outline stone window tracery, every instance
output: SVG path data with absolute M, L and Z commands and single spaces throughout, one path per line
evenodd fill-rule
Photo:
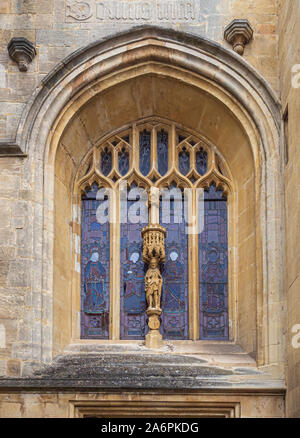
M 166 260 L 162 267 L 163 280 L 161 330 L 164 339 L 177 340 L 229 340 L 228 296 L 229 290 L 228 263 L 228 210 L 227 199 L 230 193 L 230 173 L 228 167 L 214 146 L 198 134 L 167 120 L 148 118 L 121 129 L 101 140 L 84 158 L 78 170 L 76 184 L 81 213 L 81 337 L 85 339 L 108 339 L 139 340 L 144 339 L 148 329 L 146 322 L 147 318 L 144 280 L 146 268 L 142 258 L 142 228 L 149 223 L 159 223 L 166 228 Z M 183 200 L 186 189 L 190 189 L 191 199 L 186 217 L 182 208 L 180 223 L 174 209 L 176 202 L 175 195 L 170 197 L 170 221 L 166 222 L 162 214 L 162 195 L 157 203 L 150 194 L 153 187 L 161 189 L 179 190 Z M 198 235 L 187 231 L 199 213 L 197 189 L 204 189 L 203 231 Z M 141 223 L 131 223 L 128 219 L 128 213 L 136 200 L 141 201 L 148 215 Z M 98 206 L 106 202 L 110 217 L 110 223 L 99 223 L 96 210 Z M 130 198 L 130 190 L 135 189 L 146 189 L 149 198 L 142 200 L 136 193 Z M 109 188 L 113 194 L 100 200 L 96 197 L 99 188 Z M 127 197 L 122 205 L 122 185 L 126 182 Z

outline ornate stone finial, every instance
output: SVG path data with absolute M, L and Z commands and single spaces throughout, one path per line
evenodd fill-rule
M 244 19 L 235 19 L 225 28 L 224 35 L 225 40 L 233 46 L 233 50 L 242 56 L 244 52 L 245 45 L 249 43 L 253 36 L 253 30 L 248 20 Z
M 18 63 L 19 71 L 27 71 L 29 63 L 33 60 L 36 55 L 36 50 L 34 46 L 30 41 L 23 37 L 19 37 L 17 38 L 12 38 L 7 47 L 9 54 L 10 58 L 14 61 Z
M 161 297 L 163 281 L 159 267 L 161 263 L 165 261 L 165 240 L 166 232 L 165 228 L 157 224 L 147 226 L 142 230 L 143 244 L 143 261 L 149 265 L 145 278 L 145 290 L 148 307 L 147 311 L 149 331 L 146 337 L 146 346 L 149 348 L 160 348 L 162 345 L 162 336 L 159 331 L 160 325 L 160 317 L 162 313 L 161 306 Z

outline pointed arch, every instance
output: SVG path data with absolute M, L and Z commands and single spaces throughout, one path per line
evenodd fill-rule
M 40 331 L 41 359 L 48 360 L 54 352 L 52 331 L 53 325 L 51 308 L 53 304 L 53 282 L 48 280 L 53 274 L 54 174 L 57 161 L 59 144 L 78 115 L 84 119 L 89 103 L 98 102 L 99 112 L 105 103 L 105 93 L 111 97 L 118 86 L 121 114 L 113 107 L 108 120 L 103 109 L 101 122 L 91 135 L 88 125 L 78 127 L 81 136 L 81 150 L 73 150 L 75 163 L 83 149 L 95 144 L 102 135 L 117 128 L 116 123 L 121 125 L 154 113 L 166 118 L 170 118 L 197 131 L 203 132 L 213 143 L 218 145 L 227 162 L 230 154 L 236 159 L 230 162 L 233 175 L 239 189 L 236 193 L 240 206 L 243 202 L 243 193 L 250 187 L 254 236 L 251 245 L 251 254 L 256 261 L 257 269 L 251 276 L 256 279 L 251 286 L 254 295 L 253 304 L 256 308 L 257 322 L 252 339 L 248 330 L 240 340 L 245 349 L 256 356 L 259 364 L 276 364 L 284 348 L 280 343 L 274 347 L 270 338 L 273 328 L 272 311 L 275 307 L 282 316 L 282 275 L 280 267 L 283 259 L 282 234 L 280 228 L 282 207 L 282 160 L 280 103 L 266 82 L 249 64 L 234 53 L 208 40 L 168 29 L 143 27 L 97 42 L 71 55 L 46 77 L 26 108 L 18 128 L 17 141 L 22 151 L 28 154 L 28 159 L 34 169 L 35 187 L 43 179 L 43 209 L 36 209 L 36 217 L 43 245 L 36 244 L 36 267 L 42 272 L 40 288 L 43 293 L 45 324 L 41 324 Z M 141 87 L 141 81 L 145 80 L 157 96 L 165 89 L 164 99 L 151 101 L 145 109 L 140 103 L 145 100 L 147 87 Z M 183 101 L 173 84 L 180 84 L 185 95 L 198 105 L 192 113 L 187 112 Z M 135 104 L 126 102 L 123 98 L 124 89 L 131 83 L 135 84 L 132 91 L 137 98 Z M 242 170 L 238 170 L 237 163 L 249 164 L 247 172 L 248 180 L 242 180 Z M 233 251 L 244 251 L 242 241 L 233 243 Z M 240 219 L 250 214 L 239 210 Z M 74 204 L 72 209 L 78 217 L 78 206 Z M 238 273 L 234 272 L 232 277 L 237 278 Z M 241 310 L 240 319 L 245 319 Z

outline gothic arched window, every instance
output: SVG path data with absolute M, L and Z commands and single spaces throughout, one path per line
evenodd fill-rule
M 230 185 L 229 170 L 215 147 L 199 135 L 171 122 L 155 118 L 149 118 L 126 127 L 104 138 L 84 159 L 78 172 L 76 186 L 80 189 L 81 215 L 81 337 L 85 339 L 108 339 L 139 340 L 144 339 L 147 332 L 146 302 L 144 281 L 146 268 L 142 258 L 142 243 L 141 231 L 149 222 L 162 224 L 166 230 L 166 259 L 161 268 L 163 280 L 161 330 L 164 339 L 177 340 L 229 340 L 228 295 L 228 210 L 227 199 Z M 154 202 L 150 194 L 153 189 L 159 190 L 158 202 Z

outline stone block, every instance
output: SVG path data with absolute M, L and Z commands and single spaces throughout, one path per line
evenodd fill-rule
M 40 363 L 36 361 L 29 361 L 23 362 L 22 371 L 22 375 L 23 377 L 30 376 L 41 367 Z
M 49 14 L 53 9 L 53 1 L 55 0 L 28 0 L 24 1 L 16 0 L 10 0 L 11 2 L 11 13 L 20 14 Z
M 1 200 L 0 203 L 0 209 L 1 213 L 0 218 L 0 228 L 7 228 L 10 226 L 11 222 L 11 202 L 7 200 Z
M 0 261 L 7 261 L 15 259 L 16 252 L 16 248 L 13 246 L 4 246 L 0 247 Z
M 30 216 L 32 213 L 32 207 L 30 203 L 24 200 L 18 200 L 20 199 L 16 200 L 15 200 L 13 205 L 12 214 L 13 217 L 22 217 L 26 218 Z
M 45 418 L 58 418 L 56 417 L 63 418 L 67 418 L 68 416 L 68 404 L 60 405 L 58 403 L 54 403 L 46 402 L 45 405 L 45 410 L 44 412 Z
M 9 74 L 8 81 L 8 87 L 12 90 L 11 95 L 11 101 L 17 100 L 19 102 L 24 101 L 26 103 L 34 91 L 38 84 L 37 81 L 37 77 L 34 73 L 28 72 L 25 75 L 19 72 Z
M 22 405 L 19 403 L 0 403 L 0 418 L 21 418 L 22 416 Z
M 41 359 L 41 349 L 40 345 L 36 345 L 31 343 L 22 343 L 20 342 L 13 345 L 12 358 L 17 358 L 24 361 L 40 361 Z
M 39 69 L 40 73 L 47 73 L 66 57 L 72 53 L 74 49 L 68 46 L 55 46 L 57 47 L 51 46 L 49 47 L 45 46 L 41 46 L 39 52 Z
M 12 218 L 12 226 L 17 229 L 23 229 L 25 226 L 25 219 L 24 217 L 16 216 Z
M 4 30 L 25 30 L 34 29 L 35 18 L 33 15 L 25 14 L 16 15 L 14 14 L 2 14 L 4 15 L 0 15 L 0 28 Z
M 1 358 L 0 363 L 0 377 L 4 377 L 6 374 L 6 360 L 2 360 Z M 0 398 L 0 402 L 1 404 L 1 400 Z
M 6 70 L 5 66 L 4 65 L 0 65 L 0 89 L 5 89 L 7 85 Z
M 0 191 L 3 190 L 17 191 L 19 188 L 20 179 L 19 176 L 15 175 L 1 175 L 0 180 Z
M 4 139 L 13 141 L 15 139 L 16 131 L 22 111 L 23 111 L 25 103 L 15 102 L 2 102 L 0 108 L 0 120 L 2 116 L 6 120 L 5 129 L 5 135 L 2 135 Z M 5 184 L 7 193 L 13 189 L 7 189 L 8 185 Z M 4 189 L 0 188 L 0 197 Z M 0 186 L 1 188 L 1 182 L 4 178 L 0 178 Z
M 25 288 L 30 286 L 31 282 L 31 270 L 32 264 L 30 260 L 16 260 L 18 261 L 14 261 L 10 262 L 8 277 L 8 285 L 12 286 L 13 287 L 18 287 Z
M 262 24 L 258 25 L 257 29 L 257 33 L 266 35 L 275 34 L 276 30 L 276 25 L 274 24 L 265 23 L 267 24 Z
M 20 311 L 22 310 L 22 306 L 24 302 L 25 291 L 22 290 L 22 291 L 14 289 L 8 288 L 1 288 L 0 299 L 1 306 L 0 308 L 0 312 L 2 315 L 2 306 L 4 309 L 5 305 L 6 305 L 14 309 L 14 314 L 20 316 Z M 4 313 L 2 317 L 2 318 L 6 319 L 8 316 Z
M 0 7 L 0 14 L 7 14 L 11 12 L 10 9 L 10 1 L 12 0 L 1 0 Z
M 36 43 L 38 47 L 43 45 L 48 46 L 72 46 L 81 47 L 87 44 L 87 32 L 84 30 L 76 30 L 76 38 L 74 38 L 74 32 L 70 31 L 66 31 L 60 30 L 61 31 L 53 30 L 38 30 L 36 36 Z
M 1 323 L 0 326 L 0 349 L 5 349 L 6 347 L 7 342 L 6 341 L 6 329 L 5 325 Z
M 6 285 L 7 278 L 9 269 L 9 262 L 7 261 L 0 261 L 0 285 Z
M 8 360 L 7 363 L 7 370 L 6 370 L 8 378 L 9 377 L 20 377 L 21 373 L 21 364 L 20 360 Z
M 225 13 L 226 9 L 228 9 L 228 2 L 225 2 L 221 0 L 208 0 L 210 1 L 203 0 L 199 0 L 200 4 L 200 11 L 201 13 L 206 15 L 219 14 Z
M 6 123 L 7 119 L 6 116 L 0 116 L 0 139 L 6 139 Z
M 16 243 L 18 248 L 17 250 L 18 256 L 23 257 L 21 258 L 33 256 L 32 255 L 33 251 L 33 233 L 32 226 L 28 226 L 26 227 L 17 229 L 16 232 Z

